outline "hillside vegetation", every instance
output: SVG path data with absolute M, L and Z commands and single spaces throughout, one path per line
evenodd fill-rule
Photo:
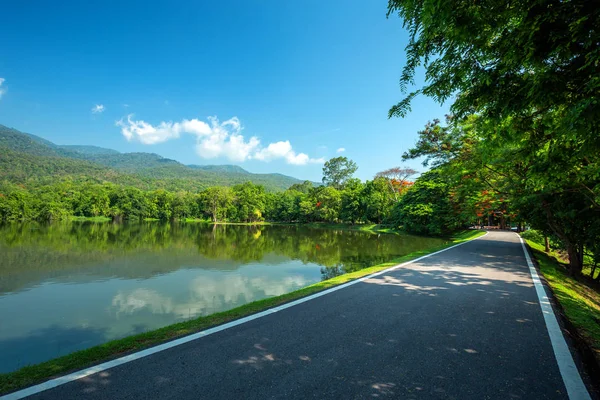
M 0 125 L 0 180 L 21 184 L 33 185 L 47 183 L 48 180 L 67 179 L 74 181 L 110 182 L 124 184 L 145 190 L 157 189 L 198 191 L 213 186 L 232 186 L 249 181 L 264 186 L 267 191 L 281 191 L 302 180 L 279 174 L 253 174 L 240 167 L 227 165 L 222 166 L 212 165 L 204 166 L 194 165 L 188 166 L 153 153 L 121 153 L 115 150 L 94 146 L 66 145 L 57 145 L 42 138 Z

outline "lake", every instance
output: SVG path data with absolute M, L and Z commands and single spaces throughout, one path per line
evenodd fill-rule
M 246 226 L 179 223 L 164 224 L 155 222 L 123 224 L 80 222 L 47 224 L 9 224 L 0 226 L 0 373 L 12 371 L 29 364 L 37 363 L 115 339 L 161 327 L 188 319 L 230 309 L 252 301 L 283 294 L 331 277 L 385 262 L 408 253 L 443 244 L 441 239 L 300 226 Z

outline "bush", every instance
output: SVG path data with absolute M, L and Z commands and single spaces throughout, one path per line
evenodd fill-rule
M 524 239 L 529 240 L 535 243 L 542 245 L 544 245 L 544 236 L 540 231 L 534 230 L 528 230 L 526 231 L 521 233 L 521 237 Z

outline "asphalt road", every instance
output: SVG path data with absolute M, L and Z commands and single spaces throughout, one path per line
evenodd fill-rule
M 487 236 L 407 266 L 276 313 L 197 340 L 35 395 L 31 399 L 216 399 L 325 398 L 486 399 L 563 399 L 567 396 L 518 236 L 509 232 L 490 232 Z

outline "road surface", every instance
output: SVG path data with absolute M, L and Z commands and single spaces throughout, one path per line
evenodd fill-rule
M 31 399 L 238 399 L 375 398 L 436 399 L 566 399 L 567 394 L 553 350 L 535 289 L 518 236 L 509 232 L 491 232 L 486 236 L 398 269 L 270 315 L 34 395 Z

